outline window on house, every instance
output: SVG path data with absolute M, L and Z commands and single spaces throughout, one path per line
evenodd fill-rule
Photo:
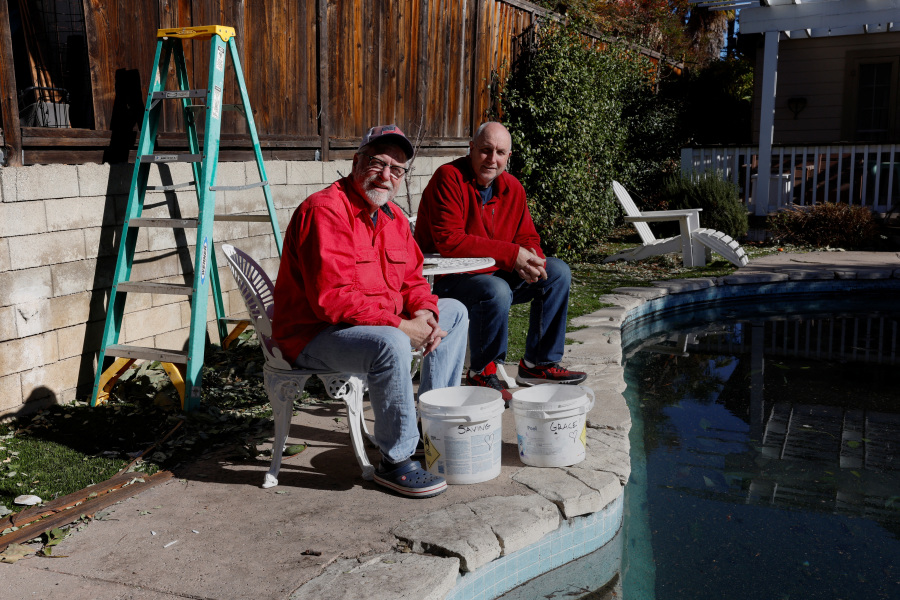
M 844 108 L 842 129 L 844 139 L 848 141 L 861 142 L 890 143 L 900 141 L 900 96 L 898 96 L 898 82 L 900 82 L 900 52 L 896 48 L 888 49 L 854 51 L 848 52 L 846 61 Z
M 9 0 L 10 22 L 21 125 L 33 127 L 93 127 L 93 117 L 84 14 L 82 0 Z
M 859 66 L 857 101 L 857 115 L 856 132 L 858 140 L 871 141 L 877 141 L 886 140 L 890 129 L 892 76 L 893 65 L 890 61 L 881 63 L 864 63 Z

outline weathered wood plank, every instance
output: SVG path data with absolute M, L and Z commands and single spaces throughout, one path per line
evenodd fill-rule
M 91 518 L 99 511 L 118 502 L 131 497 L 145 490 L 165 482 L 172 478 L 172 473 L 168 471 L 161 471 L 151 476 L 131 474 L 140 480 L 125 487 L 119 487 L 107 493 L 91 498 L 87 498 L 83 503 L 76 505 L 77 509 L 64 510 L 4 536 L 0 545 L 0 551 L 4 550 L 8 545 L 22 542 L 32 539 L 53 528 L 77 521 L 83 515 Z
M 115 10 L 115 6 L 109 6 L 101 0 L 84 0 L 83 5 L 85 16 L 86 42 L 91 86 L 94 128 L 103 130 L 111 128 L 111 116 L 115 95 L 115 69 L 111 68 L 113 33 L 109 29 L 111 18 L 110 12 Z
M 417 35 L 415 39 L 416 65 L 415 82 L 416 96 L 415 117 L 417 138 L 421 139 L 427 134 L 428 124 L 426 120 L 427 88 L 429 63 L 428 58 L 428 41 L 430 37 L 428 33 L 428 26 L 430 15 L 430 0 L 421 0 L 419 7 Z
M 7 161 L 10 166 L 21 166 L 21 152 L 22 142 L 20 134 L 17 88 L 12 57 L 12 45 L 8 6 L 8 3 L 0 3 L 0 55 L 5 59 L 0 62 L 0 106 L 2 106 L 3 120 L 1 124 L 3 131 L 4 142 L 9 148 L 9 155 Z

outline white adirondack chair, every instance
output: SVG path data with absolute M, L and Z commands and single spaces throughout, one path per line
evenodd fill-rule
M 674 252 L 681 252 L 684 267 L 701 267 L 706 265 L 708 251 L 714 251 L 739 268 L 748 263 L 748 257 L 739 243 L 725 233 L 716 230 L 699 227 L 699 213 L 702 209 L 693 209 L 641 212 L 620 182 L 612 181 L 613 191 L 626 213 L 625 221 L 634 224 L 643 243 L 638 247 L 607 257 L 603 262 L 613 262 L 619 260 L 631 261 Z M 662 239 L 656 238 L 647 223 L 679 221 L 680 235 Z

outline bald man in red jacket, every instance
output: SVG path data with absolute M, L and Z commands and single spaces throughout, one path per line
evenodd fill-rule
M 544 383 L 578 384 L 586 379 L 586 373 L 568 370 L 558 364 L 563 355 L 571 274 L 568 265 L 559 259 L 545 256 L 541 248 L 540 239 L 528 210 L 525 191 L 519 181 L 505 170 L 511 151 L 511 135 L 501 123 L 489 122 L 480 126 L 471 142 L 469 155 L 442 166 L 437 170 L 424 191 L 418 214 L 415 237 L 424 252 L 437 252 L 446 257 L 493 257 L 495 266 L 472 273 L 446 275 L 435 281 L 434 291 L 440 298 L 455 298 L 467 306 L 469 313 L 470 368 L 466 383 L 498 389 L 507 401 L 511 396 L 502 386 L 496 374 L 496 364 L 506 361 L 509 310 L 512 304 L 531 302 L 525 357 L 520 361 L 516 381 L 523 386 Z

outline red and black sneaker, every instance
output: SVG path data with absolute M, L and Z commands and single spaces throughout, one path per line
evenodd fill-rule
M 587 376 L 585 372 L 571 371 L 558 365 L 536 365 L 533 367 L 527 367 L 523 361 L 520 361 L 516 378 L 516 382 L 521 385 L 530 386 L 545 383 L 570 384 L 578 384 L 583 382 Z
M 466 378 L 466 384 L 470 386 L 480 386 L 494 389 L 500 392 L 504 402 L 508 404 L 512 398 L 512 394 L 503 387 L 497 374 L 496 368 L 496 364 L 492 361 L 485 367 L 481 373 L 474 373 L 470 369 L 467 373 Z

